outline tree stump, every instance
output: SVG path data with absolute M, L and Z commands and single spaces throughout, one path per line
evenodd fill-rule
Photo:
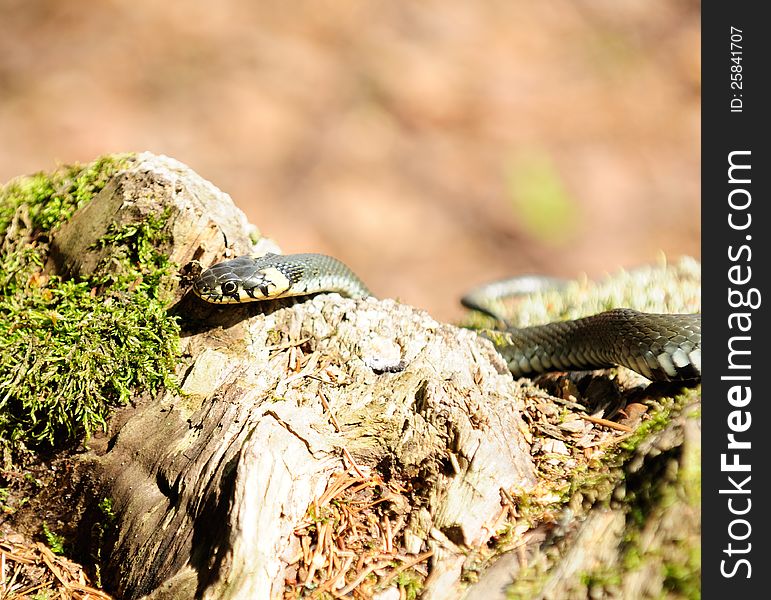
M 514 380 L 490 341 L 469 330 L 438 322 L 425 312 L 389 299 L 347 299 L 335 294 L 246 305 L 214 306 L 197 299 L 189 290 L 200 269 L 224 258 L 279 250 L 273 241 L 260 237 L 228 196 L 175 160 L 146 153 L 133 157 L 94 198 L 52 234 L 47 270 L 56 275 L 86 277 L 111 265 L 101 241 L 109 231 L 162 216 L 167 235 L 163 250 L 178 267 L 170 310 L 179 320 L 181 331 L 177 386 L 139 396 L 112 418 L 107 434 L 91 439 L 78 464 L 100 495 L 78 499 L 80 505 L 110 499 L 111 523 L 99 537 L 103 583 L 116 597 L 130 599 L 377 598 L 471 599 L 660 596 L 664 590 L 688 598 L 698 587 L 699 391 L 654 385 L 624 369 L 542 376 L 536 381 Z M 606 301 L 650 311 L 698 311 L 699 264 L 687 260 L 615 278 L 616 287 L 596 293 L 586 280 L 554 297 L 532 299 L 526 318 L 545 320 L 602 310 Z
M 430 574 L 422 591 L 425 598 L 457 597 L 466 548 L 480 547 L 490 539 L 502 514 L 501 491 L 530 491 L 536 482 L 519 408 L 519 389 L 490 343 L 470 331 L 439 323 L 424 312 L 388 299 L 351 300 L 327 293 L 304 301 L 221 307 L 207 306 L 180 286 L 175 310 L 181 319 L 183 363 L 179 367 L 180 388 L 143 400 L 113 423 L 108 446 L 90 458 L 112 501 L 118 526 L 105 579 L 122 598 L 274 598 L 283 596 L 286 580 L 314 585 L 307 569 L 298 573 L 301 533 L 320 526 L 308 510 L 322 510 L 319 499 L 342 482 L 372 491 L 368 530 L 359 532 L 356 553 L 368 552 L 380 567 L 430 560 Z M 111 223 L 133 222 L 159 210 L 167 212 L 171 258 L 186 272 L 196 260 L 205 266 L 219 258 L 261 251 L 250 239 L 251 227 L 229 197 L 173 159 L 144 154 L 74 216 L 55 237 L 53 255 L 59 270 L 82 275 L 99 262 L 90 250 Z M 342 559 L 316 558 L 315 569 L 339 567 L 330 591 L 345 589 L 349 550 L 336 548 Z

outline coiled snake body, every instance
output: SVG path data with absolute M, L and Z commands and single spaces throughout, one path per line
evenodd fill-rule
M 701 379 L 701 319 L 699 314 L 652 314 L 621 308 L 579 319 L 523 328 L 509 328 L 490 336 L 515 377 L 527 376 L 554 370 L 587 370 L 623 365 L 655 381 L 681 381 Z M 267 254 L 261 257 L 244 256 L 216 264 L 205 270 L 194 284 L 194 292 L 205 301 L 213 303 L 240 303 L 327 292 L 336 292 L 349 297 L 358 298 L 370 296 L 369 290 L 347 266 L 335 258 L 319 254 L 303 254 L 285 255 Z

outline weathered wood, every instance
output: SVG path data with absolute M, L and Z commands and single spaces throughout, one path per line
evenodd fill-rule
M 182 389 L 143 400 L 114 423 L 108 447 L 87 457 L 96 468 L 116 511 L 118 528 L 104 580 L 124 598 L 277 598 L 283 595 L 288 566 L 299 551 L 296 530 L 308 521 L 309 511 L 341 472 L 400 490 L 386 501 L 396 530 L 389 534 L 405 542 L 397 549 L 403 559 L 431 552 L 431 573 L 423 589 L 424 598 L 453 598 L 461 594 L 460 575 L 467 551 L 489 541 L 503 512 L 501 492 L 530 491 L 537 482 L 520 412 L 520 390 L 489 343 L 472 332 L 437 322 L 424 312 L 391 300 L 349 300 L 330 293 L 303 302 L 218 308 L 205 305 L 180 289 L 174 310 L 183 320 L 183 363 L 178 370 Z M 254 252 L 248 222 L 228 197 L 178 162 L 144 154 L 138 163 L 120 174 L 91 204 L 76 214 L 55 239 L 56 266 L 68 272 L 86 272 L 98 262 L 92 246 L 111 222 L 126 223 L 169 209 L 170 255 L 185 273 L 195 271 L 190 261 L 208 264 L 224 256 Z M 334 589 L 343 590 L 347 583 L 343 574 Z
M 465 599 L 538 598 L 552 600 L 564 598 L 625 598 L 692 597 L 698 593 L 698 554 L 700 546 L 700 398 L 695 393 L 681 412 L 663 428 L 644 437 L 625 461 L 607 473 L 597 466 L 594 475 L 601 484 L 599 490 L 590 484 L 579 488 L 557 517 L 556 523 L 547 521 L 525 533 L 516 551 L 505 554 L 466 590 Z
M 491 344 L 471 331 L 437 322 L 424 312 L 388 299 L 350 300 L 334 294 L 262 304 L 218 307 L 197 300 L 188 290 L 200 268 L 225 257 L 278 250 L 269 239 L 259 238 L 229 197 L 175 160 L 143 153 L 54 235 L 49 271 L 83 276 L 105 266 L 98 242 L 111 227 L 165 215 L 169 255 L 179 268 L 171 311 L 182 323 L 179 389 L 139 398 L 113 418 L 107 438 L 93 440 L 80 465 L 103 495 L 112 499 L 115 530 L 100 542 L 106 588 L 125 599 L 270 598 L 326 595 L 390 600 L 416 584 L 423 599 L 610 597 L 654 596 L 681 584 L 687 597 L 698 567 L 689 555 L 698 545 L 698 389 L 678 403 L 695 407 L 642 437 L 627 454 L 615 452 L 659 406 L 674 405 L 668 394 L 628 370 L 542 377 L 537 386 L 513 379 Z M 587 281 L 518 304 L 518 316 L 538 320 L 601 310 L 607 300 L 651 311 L 698 311 L 699 266 L 687 261 L 672 267 L 653 267 L 611 279 L 598 295 Z M 631 516 L 647 510 L 648 520 L 641 526 Z

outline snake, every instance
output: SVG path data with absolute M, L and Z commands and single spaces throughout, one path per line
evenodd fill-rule
M 503 358 L 514 377 L 531 377 L 551 371 L 596 370 L 622 365 L 653 381 L 670 382 L 697 381 L 701 379 L 701 314 L 658 314 L 642 312 L 627 308 L 616 308 L 582 318 L 520 328 L 507 325 L 501 330 L 486 334 Z M 258 257 L 243 256 L 220 262 L 202 271 L 193 286 L 194 293 L 205 302 L 216 304 L 237 304 L 330 292 L 353 298 L 365 298 L 372 295 L 366 286 L 352 270 L 341 261 L 328 255 L 311 253 L 281 255 L 268 253 Z M 474 295 L 466 295 L 463 302 L 466 306 L 484 311 Z

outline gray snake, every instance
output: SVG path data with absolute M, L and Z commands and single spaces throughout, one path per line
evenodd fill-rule
M 699 314 L 654 314 L 619 308 L 576 320 L 556 322 L 523 328 L 508 327 L 502 331 L 488 335 L 507 362 L 509 368 L 515 377 L 529 376 L 549 371 L 586 370 L 623 365 L 655 381 L 685 381 L 701 379 L 701 318 Z M 345 265 L 335 258 L 320 254 L 299 254 L 287 255 L 267 254 L 261 257 L 244 256 L 218 263 L 203 271 L 193 286 L 195 294 L 209 303 L 240 303 L 327 292 L 336 292 L 352 298 L 363 298 L 371 295 L 364 283 Z

